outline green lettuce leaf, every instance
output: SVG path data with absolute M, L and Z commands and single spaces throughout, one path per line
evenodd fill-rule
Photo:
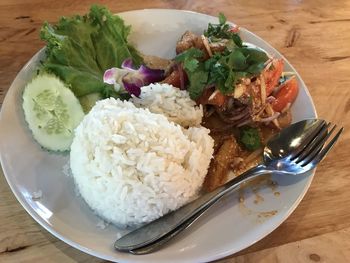
M 46 22 L 42 27 L 40 35 L 43 40 L 47 42 L 46 58 L 43 62 L 41 69 L 46 72 L 54 74 L 63 80 L 71 89 L 78 98 L 93 93 L 100 93 L 103 97 L 110 96 L 119 97 L 122 95 L 115 92 L 112 86 L 103 82 L 103 75 L 106 70 L 113 67 L 120 67 L 123 61 L 130 57 L 133 61 L 134 65 L 138 66 L 142 63 L 142 59 L 137 50 L 128 43 L 127 38 L 130 32 L 130 26 L 126 26 L 121 18 L 113 15 L 104 7 L 93 5 L 88 14 L 84 16 L 62 17 L 56 25 L 52 26 Z

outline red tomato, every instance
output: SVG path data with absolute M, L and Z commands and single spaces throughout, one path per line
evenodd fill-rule
M 295 100 L 298 94 L 299 89 L 298 84 L 298 83 L 295 77 L 288 79 L 285 83 L 282 84 L 279 90 L 276 94 L 275 96 L 276 100 L 272 103 L 272 107 L 275 112 L 280 112 L 286 107 L 288 103 L 292 104 Z
M 208 100 L 208 104 L 220 106 L 224 105 L 225 102 L 227 97 L 224 95 L 219 91 L 217 91 L 214 96 L 209 98 Z
M 279 82 L 279 80 L 282 74 L 284 66 L 284 61 L 281 59 L 274 59 L 272 63 L 272 69 L 269 69 L 267 70 L 263 73 L 265 81 L 266 89 L 266 95 L 269 96 L 277 86 Z
M 227 96 L 224 95 L 220 92 L 218 90 L 214 96 L 211 95 L 216 91 L 214 86 L 213 88 L 209 88 L 205 89 L 199 99 L 197 99 L 197 104 L 208 105 L 206 104 L 221 106 L 226 102 Z

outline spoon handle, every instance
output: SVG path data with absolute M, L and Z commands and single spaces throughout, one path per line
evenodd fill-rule
M 201 210 L 185 221 L 180 225 L 152 243 L 149 244 L 145 246 L 131 250 L 129 250 L 129 252 L 135 255 L 141 255 L 151 253 L 157 250 L 162 246 L 181 232 L 186 229 L 196 221 L 208 208 L 214 204 L 212 204 L 207 207 L 205 207 Z
M 269 173 L 269 172 L 264 165 L 257 165 L 239 176 L 231 180 L 222 186 L 209 193 L 205 194 L 188 204 L 148 224 L 133 231 L 117 240 L 114 245 L 117 250 L 126 251 L 136 250 L 138 248 L 144 247 L 166 236 L 171 232 L 178 233 L 182 231 L 174 231 L 174 230 L 178 228 L 188 220 L 192 222 L 196 219 L 226 194 L 230 192 L 242 183 L 251 179 L 259 175 Z M 187 225 L 184 229 L 191 224 L 184 224 Z

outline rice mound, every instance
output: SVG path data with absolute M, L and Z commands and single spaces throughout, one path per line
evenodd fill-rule
M 153 220 L 185 204 L 196 197 L 203 183 L 213 152 L 213 140 L 209 135 L 209 130 L 203 127 L 192 127 L 185 129 L 169 120 L 161 114 L 155 114 L 146 109 L 135 107 L 131 102 L 118 100 L 110 98 L 98 102 L 86 116 L 75 131 L 75 136 L 71 146 L 70 163 L 73 177 L 79 192 L 88 205 L 105 220 L 122 227 L 139 225 Z
M 201 122 L 203 117 L 203 112 L 202 105 L 196 106 L 196 103 L 190 99 L 189 93 L 185 90 L 181 90 L 168 84 L 155 83 L 141 88 L 141 93 L 139 97 L 132 96 L 131 100 L 135 106 L 149 109 L 153 113 L 159 113 L 165 115 L 169 120 L 174 122 L 184 127 L 194 126 L 198 126 Z

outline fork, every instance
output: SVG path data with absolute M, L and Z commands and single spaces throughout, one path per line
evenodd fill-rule
M 122 237 L 115 242 L 115 249 L 128 252 L 135 254 L 144 254 L 152 252 L 160 248 L 161 246 L 188 227 L 226 194 L 230 192 L 242 183 L 263 174 L 274 173 L 289 175 L 303 174 L 315 168 L 318 163 L 324 158 L 338 139 L 344 128 L 342 128 L 330 139 L 336 128 L 336 124 L 331 128 L 331 123 L 327 123 L 322 120 L 305 120 L 292 125 L 288 128 L 282 131 L 276 136 L 268 142 L 264 150 L 264 162 L 233 179 L 217 189 L 200 197 L 187 205 L 156 220 Z

